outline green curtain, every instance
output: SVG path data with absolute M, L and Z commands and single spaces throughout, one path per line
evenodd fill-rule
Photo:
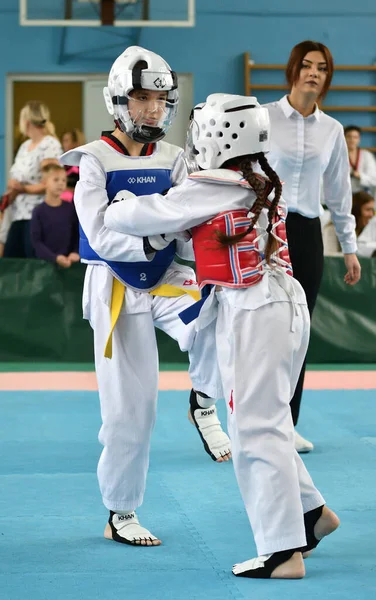
M 70 269 L 62 269 L 51 263 L 34 259 L 1 259 L 0 264 L 0 334 L 2 342 L 0 346 L 0 361 L 71 362 L 93 362 L 92 333 L 89 324 L 82 319 L 81 300 L 82 286 L 85 266 L 80 264 L 73 265 Z
M 81 298 L 85 265 L 77 264 L 66 270 L 44 261 L 28 259 L 0 259 L 0 362 L 93 362 L 92 332 L 88 323 L 82 319 Z M 314 315 L 308 361 L 312 363 L 376 363 L 376 260 L 362 259 L 362 281 L 352 289 L 342 281 L 345 272 L 343 258 L 326 256 L 324 276 Z M 187 364 L 187 354 L 180 352 L 176 343 L 161 332 L 157 331 L 160 361 Z
M 311 336 L 308 358 L 309 363 L 376 363 L 376 259 L 360 259 L 362 270 L 362 276 L 360 282 L 354 286 L 347 286 L 343 280 L 346 270 L 342 257 L 325 257 L 325 263 L 324 274 L 312 321 Z

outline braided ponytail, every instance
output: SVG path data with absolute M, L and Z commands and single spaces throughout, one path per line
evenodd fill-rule
M 256 200 L 251 209 L 254 215 L 248 228 L 242 233 L 229 236 L 221 232 L 217 232 L 216 236 L 219 242 L 225 246 L 230 246 L 235 244 L 240 241 L 251 232 L 258 220 L 262 209 L 266 206 L 267 198 L 270 191 L 257 176 L 252 169 L 252 161 L 257 160 L 265 174 L 268 176 L 272 184 L 274 192 L 274 197 L 268 211 L 268 238 L 265 250 L 265 259 L 269 265 L 271 256 L 277 248 L 277 242 L 272 233 L 273 218 L 274 218 L 281 195 L 282 189 L 282 185 L 276 172 L 272 169 L 263 153 L 258 153 L 237 159 L 235 163 L 231 160 L 231 164 L 236 164 L 242 172 L 244 177 L 250 185 L 256 194 Z M 222 169 L 229 165 L 229 161 L 222 166 Z
M 262 182 L 253 171 L 252 166 L 251 155 L 237 161 L 237 165 L 242 172 L 244 177 L 256 193 L 256 200 L 252 207 L 252 211 L 254 215 L 247 230 L 241 233 L 229 236 L 221 232 L 217 232 L 217 238 L 220 243 L 225 246 L 230 246 L 240 241 L 251 232 L 254 227 L 265 204 L 267 190 Z M 252 158 L 258 157 L 258 155 L 252 155 Z M 226 168 L 226 164 L 222 166 Z
M 282 184 L 276 172 L 272 169 L 263 153 L 259 154 L 258 161 L 262 169 L 273 184 L 274 193 L 274 197 L 268 211 L 268 238 L 265 250 L 265 258 L 267 263 L 270 264 L 271 255 L 277 250 L 278 246 L 277 241 L 271 232 L 272 230 L 273 220 L 276 213 L 282 190 Z

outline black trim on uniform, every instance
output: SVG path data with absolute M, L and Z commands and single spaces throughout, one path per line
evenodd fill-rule
M 116 145 L 119 152 L 120 152 L 127 156 L 131 156 L 129 152 L 123 143 L 109 131 L 103 131 L 100 138 L 106 142 L 106 138 L 110 143 L 112 147 Z M 139 156 L 145 156 L 148 154 L 149 144 L 147 143 L 143 145 L 143 146 Z
M 148 153 L 149 147 L 149 143 L 145 143 L 141 151 L 140 156 L 146 156 Z
M 112 146 L 115 145 L 118 147 L 119 152 L 120 152 L 128 156 L 130 156 L 130 155 L 127 149 L 117 137 L 115 137 L 111 131 L 103 131 L 101 135 L 101 139 L 105 141 L 106 141 L 106 139 L 110 142 Z

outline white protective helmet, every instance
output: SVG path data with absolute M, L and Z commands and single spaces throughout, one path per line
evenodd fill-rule
M 153 52 L 137 46 L 130 46 L 115 60 L 109 73 L 108 86 L 103 89 L 104 98 L 108 112 L 114 116 L 115 123 L 119 129 L 136 141 L 141 143 L 156 142 L 165 136 L 176 114 L 178 102 L 177 77 L 175 73 L 164 59 Z M 138 89 L 143 89 L 158 92 L 167 92 L 166 100 L 162 98 L 154 101 L 159 104 L 155 110 L 157 120 L 151 123 L 143 122 L 144 105 L 142 100 L 134 100 L 134 103 L 139 103 L 139 117 L 135 114 L 131 117 L 128 107 L 131 92 Z
M 194 170 L 219 168 L 226 161 L 235 157 L 269 151 L 270 122 L 267 108 L 261 107 L 256 98 L 230 94 L 216 93 L 208 96 L 206 102 L 195 106 L 187 137 L 186 152 L 186 160 L 189 171 Z

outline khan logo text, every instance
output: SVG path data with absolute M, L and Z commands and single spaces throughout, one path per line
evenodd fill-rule
M 128 183 L 133 184 L 137 183 L 138 184 L 156 183 L 156 176 L 140 176 L 138 177 L 131 177 L 128 179 Z

